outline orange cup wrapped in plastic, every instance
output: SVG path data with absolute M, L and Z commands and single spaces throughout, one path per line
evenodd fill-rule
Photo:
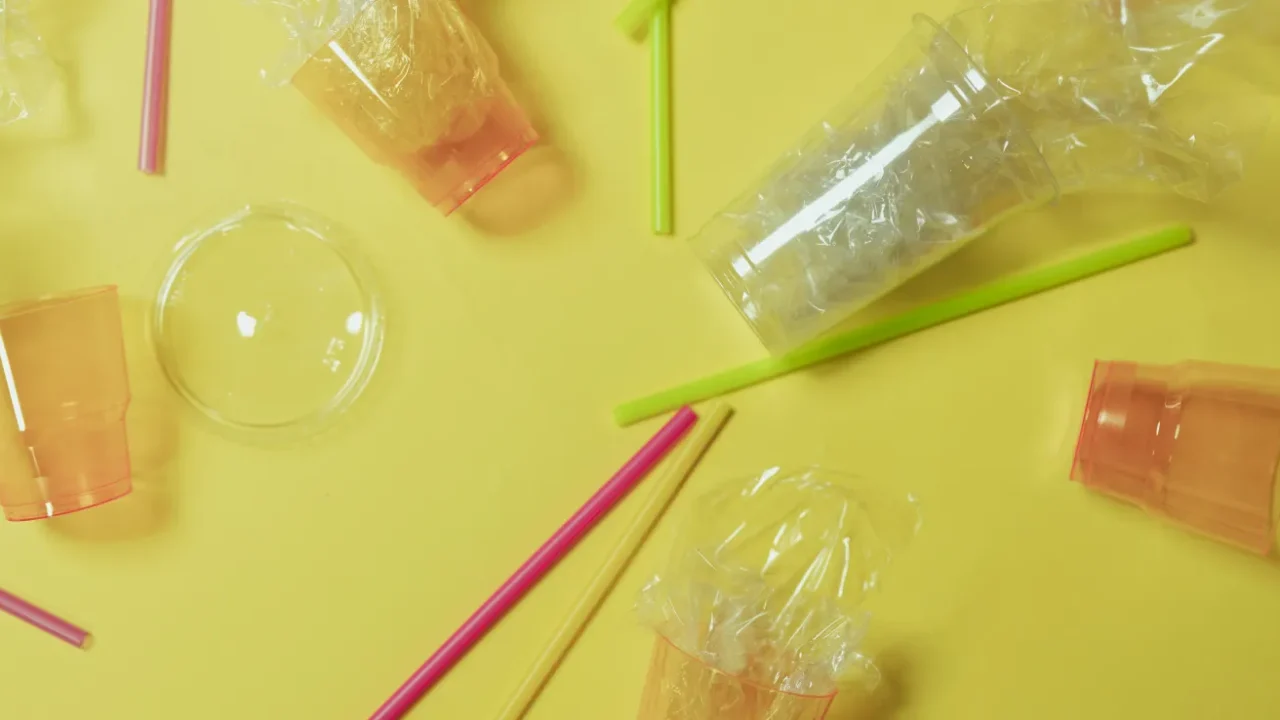
M 0 308 L 0 360 L 4 390 L 0 395 L 0 505 L 9 521 L 36 520 L 88 508 L 125 496 L 133 489 L 125 419 L 130 400 L 117 288 L 99 287 L 32 301 L 19 302 Z
M 642 621 L 659 634 L 642 702 L 639 720 L 823 720 L 840 685 L 857 678 L 873 686 L 879 672 L 859 651 L 867 620 L 860 608 L 867 592 L 874 588 L 890 560 L 914 533 L 918 520 L 913 499 L 821 468 L 790 472 L 775 468 L 740 482 L 732 483 L 701 499 L 665 571 L 644 587 L 638 606 Z
M 538 136 L 499 74 L 497 58 L 488 44 L 452 0 L 341 0 L 309 11 L 327 15 L 309 23 L 327 28 L 327 35 L 301 39 L 311 52 L 291 79 L 294 86 L 379 162 L 396 168 L 413 182 L 424 197 L 445 214 L 451 213 L 538 140 Z M 308 12 L 304 4 L 295 13 Z
M 655 645 L 651 668 L 642 700 L 640 720 L 823 720 L 835 698 L 835 692 L 824 695 L 805 695 L 788 693 L 754 683 L 747 679 L 725 673 L 677 648 L 664 638 L 659 637 Z

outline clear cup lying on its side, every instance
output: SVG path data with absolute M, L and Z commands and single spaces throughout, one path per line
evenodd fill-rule
M 691 240 L 693 248 L 737 309 L 772 353 L 784 352 L 822 334 L 895 287 L 949 255 L 1014 210 L 1056 199 L 1057 184 L 1040 154 L 992 83 L 953 39 L 932 20 L 917 15 L 913 29 L 881 67 L 785 155 L 765 177 L 717 215 Z

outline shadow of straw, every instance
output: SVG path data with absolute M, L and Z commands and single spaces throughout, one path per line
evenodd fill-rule
M 120 297 L 121 319 L 132 399 L 127 416 L 130 457 L 133 473 L 133 491 L 127 496 L 99 507 L 50 519 L 46 525 L 54 534 L 74 541 L 93 542 L 122 542 L 153 535 L 165 529 L 172 519 L 175 501 L 171 465 L 179 444 L 176 427 L 177 397 L 168 384 L 151 348 L 146 325 L 149 314 L 148 302 L 136 297 Z

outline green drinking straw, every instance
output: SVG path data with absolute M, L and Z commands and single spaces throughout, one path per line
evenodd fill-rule
M 633 36 L 639 35 L 640 31 L 650 23 L 652 18 L 659 8 L 663 6 L 669 6 L 671 0 L 632 0 L 615 19 L 615 26 L 626 35 Z
M 651 56 L 651 96 L 652 208 L 652 230 L 655 234 L 668 235 L 672 234 L 673 216 L 672 203 L 673 191 L 671 138 L 672 134 L 671 92 L 671 9 L 669 0 L 663 0 L 657 4 L 652 16 L 649 37 Z
M 1098 274 L 1190 244 L 1193 240 L 1192 229 L 1179 225 L 1056 264 L 998 280 L 948 299 L 920 307 L 848 332 L 815 341 L 785 355 L 763 359 L 643 398 L 615 407 L 614 419 L 622 427 L 684 405 L 719 396 L 850 353 Z
M 672 113 L 671 108 L 672 91 L 671 48 L 671 0 L 632 0 L 615 21 L 615 25 L 628 36 L 637 36 L 642 28 L 648 26 L 651 58 L 651 224 L 654 234 L 670 235 L 673 231 Z

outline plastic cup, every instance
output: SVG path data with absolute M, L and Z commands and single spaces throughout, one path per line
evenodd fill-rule
M 642 699 L 639 720 L 824 720 L 836 694 L 818 696 L 787 693 L 721 671 L 675 647 L 670 641 L 659 635 L 655 646 L 648 678 Z
M 1169 366 L 1143 365 L 1127 362 L 1097 362 L 1073 463 L 1072 479 L 1091 488 L 1144 507 L 1151 512 L 1218 539 L 1264 554 L 1272 549 L 1275 530 L 1275 488 L 1280 460 L 1280 371 L 1192 362 Z
M 917 15 L 912 31 L 883 65 L 849 99 L 819 123 L 759 182 L 709 222 L 691 243 L 724 292 L 771 351 L 781 352 L 813 339 L 916 274 L 938 262 L 1014 210 L 1056 198 L 1057 187 L 1043 158 L 989 81 L 952 38 L 932 20 Z
M 314 52 L 293 77 L 293 84 L 375 159 L 395 168 L 412 180 L 424 196 L 447 216 L 538 140 L 538 135 L 500 77 L 496 57 L 486 42 L 451 0 L 370 0 L 331 40 Z
M 19 302 L 0 308 L 0 362 L 4 392 L 0 394 L 0 503 L 7 519 L 13 521 L 41 519 L 92 507 L 124 496 L 133 489 L 125 421 L 130 398 L 117 289 L 113 286 L 88 289 L 33 301 Z

